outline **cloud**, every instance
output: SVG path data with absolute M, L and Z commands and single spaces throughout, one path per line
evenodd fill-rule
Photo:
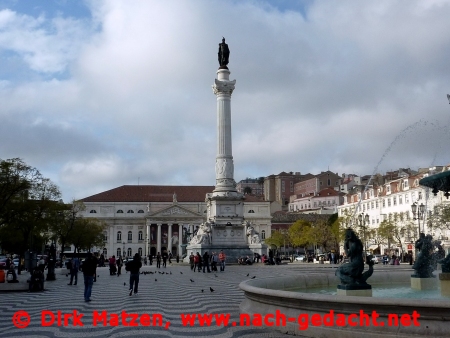
M 232 99 L 232 130 L 236 180 L 292 171 L 317 173 L 329 169 L 335 172 L 370 174 L 383 157 L 379 172 L 407 166 L 416 167 L 448 163 L 444 146 L 449 138 L 448 106 L 445 96 L 448 92 L 450 47 L 449 26 L 450 3 L 446 1 L 417 1 L 403 2 L 381 1 L 374 2 L 332 1 L 310 2 L 299 10 L 287 3 L 252 1 L 227 2 L 145 1 L 91 1 L 87 3 L 92 15 L 88 17 L 74 17 L 66 14 L 33 16 L 10 10 L 0 11 L 0 55 L 18 71 L 10 72 L 0 65 L 0 117 L 6 121 L 0 136 L 1 150 L 9 157 L 21 156 L 32 165 L 43 164 L 42 171 L 61 185 L 65 199 L 79 198 L 124 184 L 156 184 L 180 184 L 213 185 L 216 144 L 216 99 L 211 89 L 217 68 L 217 47 L 223 35 L 230 47 L 230 77 L 237 80 Z

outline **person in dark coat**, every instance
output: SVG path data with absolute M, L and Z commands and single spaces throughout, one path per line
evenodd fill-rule
M 161 266 L 161 255 L 159 251 L 156 256 L 157 269 L 158 268 L 162 267 Z
M 205 269 L 207 269 L 208 274 L 209 273 L 211 272 L 210 267 L 210 257 L 207 251 L 203 254 L 203 261 L 202 259 L 203 267 L 203 273 L 205 273 Z
M 132 261 L 126 263 L 126 270 L 131 272 L 130 273 L 129 292 L 129 296 L 131 296 L 133 292 L 133 288 L 135 296 L 138 293 L 139 275 L 140 268 L 142 267 L 141 257 L 137 252 L 134 256 Z
M 163 267 L 165 267 L 166 269 L 167 259 L 168 257 L 167 252 L 163 252 L 162 257 L 163 263 Z
M 89 302 L 92 300 L 90 299 L 91 295 L 94 277 L 96 269 L 96 261 L 94 261 L 92 253 L 88 252 L 87 257 L 83 264 L 84 286 L 85 284 L 84 296 L 85 302 Z

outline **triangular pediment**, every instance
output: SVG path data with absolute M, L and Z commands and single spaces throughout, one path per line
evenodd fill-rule
M 195 217 L 197 218 L 202 216 L 201 214 L 194 212 L 183 207 L 178 205 L 172 205 L 172 206 L 159 210 L 154 213 L 148 216 L 152 218 L 159 217 Z

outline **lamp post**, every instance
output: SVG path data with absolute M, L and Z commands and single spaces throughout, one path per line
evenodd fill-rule
M 422 202 L 418 207 L 417 202 L 416 202 L 411 205 L 411 209 L 413 214 L 413 220 L 417 220 L 418 222 L 418 236 L 419 238 L 421 233 L 420 224 L 420 220 L 423 219 L 423 215 L 425 211 L 425 206 Z
M 367 256 L 367 250 L 366 231 L 366 224 L 368 224 L 370 220 L 369 219 L 369 215 L 367 214 L 362 213 L 358 215 L 359 224 L 360 226 L 363 230 L 364 244 L 364 248 L 365 256 Z

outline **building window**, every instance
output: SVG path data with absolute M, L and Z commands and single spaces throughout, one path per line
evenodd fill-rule
M 391 207 L 391 199 L 389 198 L 387 199 L 388 203 L 388 207 Z
M 330 186 L 331 185 L 331 181 L 329 178 L 327 181 L 327 185 Z
M 142 258 L 143 253 L 142 255 L 142 248 L 138 248 L 138 253 Z
M 130 248 L 128 248 L 127 253 L 127 257 L 132 257 L 132 249 Z
M 265 231 L 266 230 L 262 230 L 261 233 L 261 239 L 265 240 L 263 239 L 265 239 L 265 234 L 266 236 Z
M 254 210 L 249 210 L 248 213 L 255 213 Z
M 118 210 L 117 213 L 123 213 L 123 210 Z
M 90 210 L 90 213 L 97 213 L 96 210 Z
M 105 258 L 108 257 L 107 254 L 107 250 L 105 247 L 103 250 L 103 255 Z
M 117 241 L 120 242 L 121 240 L 121 231 L 118 231 L 117 234 Z
M 382 203 L 383 208 L 386 206 L 385 199 L 384 200 L 383 198 Z
M 139 213 L 144 213 L 144 211 L 142 209 L 137 212 Z
M 405 197 L 405 204 L 409 204 L 409 194 L 406 194 Z
M 132 231 L 128 231 L 128 242 L 132 242 Z
M 132 210 L 128 210 L 127 213 L 134 213 L 134 211 Z
M 139 231 L 138 236 L 138 240 L 141 240 L 139 241 L 143 240 L 143 232 L 141 231 Z
M 121 250 L 119 247 L 116 252 L 117 253 L 117 257 L 120 257 L 121 255 Z M 105 258 L 107 258 L 106 256 Z
M 395 197 L 393 197 L 393 205 L 396 206 L 397 204 L 397 198 Z
M 109 241 L 108 240 L 108 236 L 107 231 L 104 231 L 103 235 L 104 241 L 105 242 Z
M 294 190 L 294 182 L 291 181 L 290 184 L 290 191 L 293 192 Z
M 377 210 L 379 206 L 379 205 L 378 201 L 376 201 L 375 203 Z
M 399 196 L 399 204 L 402 205 L 403 204 L 403 200 L 402 196 Z
M 285 183 L 283 180 L 281 183 L 281 188 L 282 192 L 285 192 Z

